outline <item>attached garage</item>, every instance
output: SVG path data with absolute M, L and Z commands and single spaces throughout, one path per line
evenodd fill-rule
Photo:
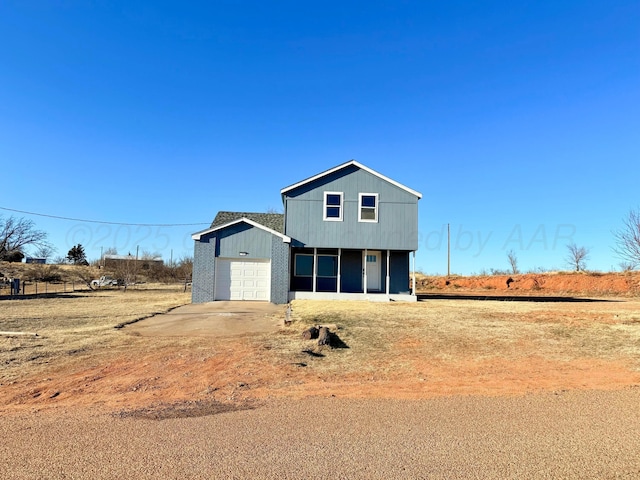
M 215 300 L 249 300 L 270 301 L 270 290 L 271 264 L 269 259 L 255 259 L 248 261 L 238 259 L 218 258 L 216 262 L 215 283 Z
M 219 212 L 210 228 L 192 235 L 195 241 L 192 292 L 192 299 L 194 303 L 208 302 L 217 300 L 246 301 L 268 301 L 279 304 L 288 303 L 289 251 L 290 238 L 282 233 L 284 223 L 282 214 L 263 214 L 228 212 Z

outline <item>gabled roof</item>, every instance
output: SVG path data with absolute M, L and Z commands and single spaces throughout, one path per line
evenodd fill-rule
M 345 163 L 306 179 L 302 181 L 284 188 L 281 190 L 281 194 L 283 195 L 290 191 L 326 176 L 350 166 L 354 166 L 367 172 L 408 192 L 418 197 L 419 199 L 422 198 L 422 194 L 399 183 L 377 172 L 354 160 L 352 160 Z
M 284 243 L 291 243 L 291 238 L 283 234 L 281 231 L 275 230 L 252 219 L 244 216 L 237 218 L 230 218 L 233 217 L 237 217 L 237 215 L 251 215 L 255 218 L 261 218 L 260 216 L 267 216 L 262 218 L 272 222 L 275 226 L 279 226 L 274 224 L 276 220 L 275 218 L 270 218 L 268 217 L 278 216 L 282 217 L 280 221 L 281 227 L 283 224 L 283 219 L 284 215 L 280 214 L 256 214 L 237 212 L 219 212 L 210 228 L 193 234 L 192 235 L 192 240 L 200 240 L 202 236 L 206 235 L 215 231 L 222 230 L 235 224 L 244 223 L 260 229 L 277 236 L 281 238 Z
M 277 213 L 235 212 L 227 211 L 219 211 L 211 225 L 212 228 L 243 218 L 247 218 L 268 228 L 280 233 L 284 233 L 284 215 Z

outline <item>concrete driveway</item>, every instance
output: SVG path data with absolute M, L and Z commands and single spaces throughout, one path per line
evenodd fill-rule
M 217 301 L 205 303 L 184 305 L 164 314 L 160 314 L 127 326 L 126 330 L 131 333 L 136 333 L 143 336 L 231 336 L 256 333 L 267 333 L 276 331 L 283 327 L 286 305 L 276 305 L 266 302 Z

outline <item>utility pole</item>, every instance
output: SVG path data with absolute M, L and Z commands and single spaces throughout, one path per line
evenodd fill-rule
M 137 271 L 138 267 L 139 245 L 137 245 L 136 248 L 136 255 L 134 269 L 134 288 L 137 288 Z
M 450 275 L 450 224 L 447 224 L 447 277 L 451 276 Z

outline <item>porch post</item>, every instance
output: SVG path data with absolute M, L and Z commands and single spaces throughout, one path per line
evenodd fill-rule
M 416 281 L 415 262 L 415 251 L 413 251 L 412 254 L 413 260 L 412 279 L 412 295 L 416 295 Z
M 364 271 L 363 280 L 363 290 L 364 294 L 367 294 L 367 249 L 365 248 L 363 255 L 363 273 Z
M 337 293 L 341 293 L 341 248 L 338 248 L 337 272 Z
M 390 280 L 390 250 L 387 250 L 386 263 L 386 295 L 388 296 L 390 292 L 390 284 L 389 286 Z
M 312 279 L 313 283 L 312 288 L 312 292 L 315 293 L 316 291 L 316 287 L 317 267 L 317 249 L 318 248 L 314 247 L 313 266 L 313 274 Z

